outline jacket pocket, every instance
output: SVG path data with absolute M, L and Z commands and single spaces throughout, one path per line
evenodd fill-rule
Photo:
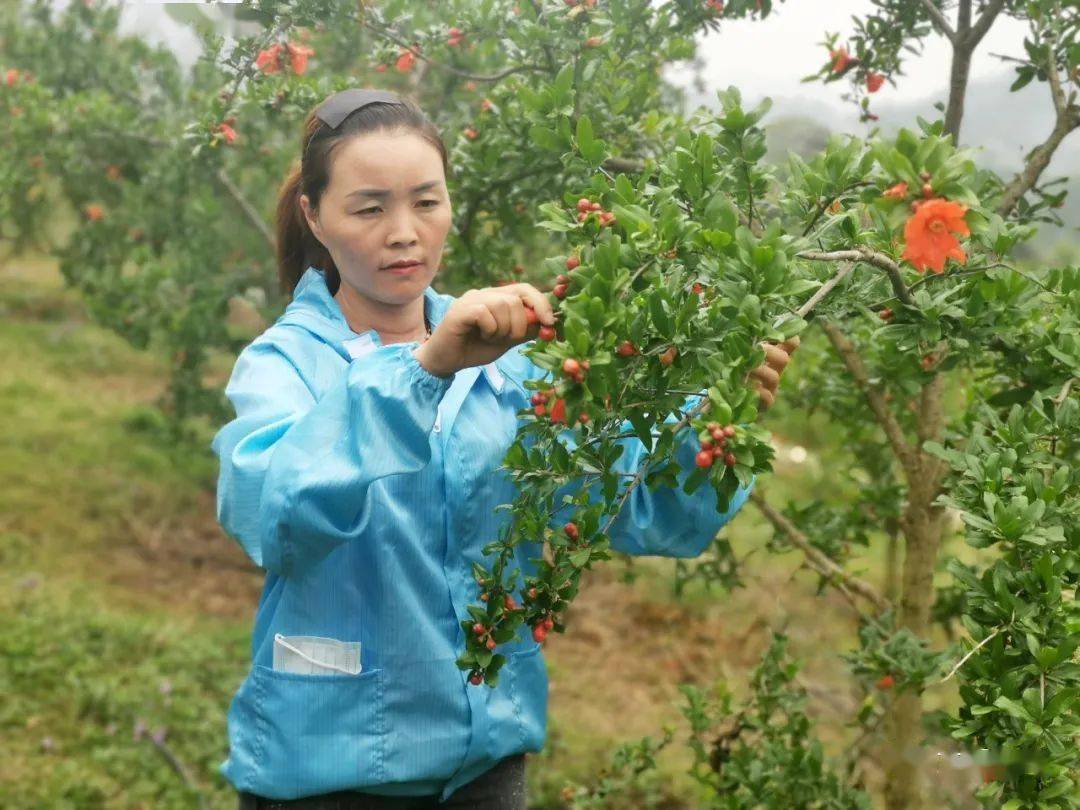
M 510 654 L 507 662 L 500 671 L 500 682 L 492 691 L 489 706 L 491 716 L 496 719 L 491 728 L 492 737 L 489 742 L 492 757 L 498 759 L 526 751 L 539 752 L 545 741 L 547 728 L 548 674 L 540 645 Z M 508 728 L 505 718 L 507 710 L 512 710 L 513 716 Z
M 256 775 L 254 792 L 270 798 L 287 799 L 379 784 L 384 781 L 384 748 L 386 733 L 384 690 L 384 671 L 380 668 L 363 671 L 358 674 L 303 674 L 279 671 L 254 663 L 253 668 L 257 729 L 254 756 Z

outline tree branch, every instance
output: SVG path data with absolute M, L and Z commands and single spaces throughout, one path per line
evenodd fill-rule
M 822 321 L 822 327 L 856 382 L 863 391 L 877 420 L 881 425 L 892 448 L 907 473 L 909 481 L 916 479 L 919 473 L 919 467 L 914 450 L 907 441 L 899 424 L 888 407 L 880 391 L 869 382 L 869 376 L 861 358 L 852 344 L 836 324 L 829 321 Z
M 931 19 L 935 26 L 949 41 L 955 45 L 957 40 L 957 36 L 956 32 L 952 27 L 949 22 L 940 9 L 934 4 L 933 0 L 920 0 L 922 4 L 928 12 Z
M 980 42 L 985 35 L 1004 6 L 1004 0 L 990 0 L 965 38 L 965 44 L 972 49 Z
M 223 167 L 218 169 L 216 177 L 237 203 L 247 218 L 262 235 L 269 245 L 272 252 L 276 249 L 276 239 L 273 232 L 258 212 L 232 180 Z
M 879 611 L 884 612 L 892 605 L 868 583 L 848 573 L 830 557 L 812 545 L 807 537 L 786 517 L 768 503 L 758 487 L 750 493 L 750 498 L 761 512 L 777 531 L 781 532 L 789 542 L 803 552 L 809 565 L 831 584 L 843 586 L 846 590 L 859 596 L 873 604 Z
M 815 251 L 805 251 L 795 254 L 799 257 L 814 260 L 865 262 L 885 271 L 889 279 L 897 298 L 910 307 L 915 305 L 903 280 L 899 265 L 885 254 L 877 252 L 866 246 L 859 246 L 853 249 L 827 252 Z
M 487 82 L 496 82 L 510 75 L 525 72 L 548 72 L 548 68 L 542 65 L 526 64 L 511 67 L 493 74 L 484 75 L 472 73 L 444 63 L 434 61 L 430 59 L 397 36 L 384 29 L 377 28 L 365 20 L 361 20 L 361 25 L 371 31 L 377 36 L 381 36 L 407 50 L 423 61 L 440 69 L 471 80 Z

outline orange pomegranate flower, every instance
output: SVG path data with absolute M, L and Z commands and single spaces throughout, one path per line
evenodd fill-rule
M 831 69 L 835 73 L 842 73 L 851 61 L 853 61 L 849 54 L 848 50 L 846 46 L 842 46 L 836 50 L 830 50 L 830 57 L 834 60 Z
M 260 51 L 256 59 L 255 66 L 267 74 L 273 74 L 279 72 L 281 68 L 281 52 L 283 48 L 282 44 L 278 43 L 268 48 Z
M 98 221 L 104 218 L 105 214 L 103 208 L 97 204 L 89 204 L 83 209 L 88 219 L 92 221 Z
M 901 258 L 910 260 L 919 272 L 924 272 L 928 266 L 939 274 L 943 272 L 946 258 L 952 258 L 963 264 L 967 257 L 954 234 L 969 235 L 970 231 L 964 217 L 967 210 L 965 205 L 941 198 L 934 198 L 923 202 L 905 224 L 904 233 L 906 245 Z
M 399 72 L 408 72 L 412 67 L 415 61 L 415 54 L 411 51 L 404 51 L 398 58 L 396 62 L 396 67 Z
M 6 84 L 9 86 L 13 86 L 17 81 L 19 77 L 19 72 L 16 68 L 12 68 L 7 70 L 6 75 Z
M 882 193 L 882 197 L 890 199 L 901 200 L 905 199 L 908 193 L 908 184 L 905 182 L 899 182 Z
M 216 132 L 221 133 L 227 144 L 231 144 L 235 142 L 237 138 L 237 133 L 231 126 L 225 123 L 222 123 L 217 127 Z
M 304 74 L 306 70 L 308 57 L 315 55 L 315 51 L 311 48 L 304 45 L 289 43 L 287 47 L 289 52 L 293 72 L 299 75 Z

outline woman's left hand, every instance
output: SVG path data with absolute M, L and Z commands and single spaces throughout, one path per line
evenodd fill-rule
M 766 362 L 749 373 L 749 377 L 756 380 L 756 390 L 760 399 L 759 410 L 765 411 L 774 403 L 781 374 L 790 361 L 790 357 L 800 344 L 800 338 L 796 336 L 778 345 L 766 342 L 761 344 L 766 350 Z

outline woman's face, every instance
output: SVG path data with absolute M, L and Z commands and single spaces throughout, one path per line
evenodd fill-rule
M 405 304 L 421 296 L 438 271 L 445 240 L 451 226 L 452 214 L 441 156 L 433 145 L 412 131 L 367 133 L 347 140 L 332 157 L 330 181 L 315 213 L 306 194 L 299 198 L 310 229 L 329 252 L 344 282 L 371 301 L 393 306 Z M 406 274 L 395 274 L 384 268 L 401 259 L 417 259 L 423 264 Z

